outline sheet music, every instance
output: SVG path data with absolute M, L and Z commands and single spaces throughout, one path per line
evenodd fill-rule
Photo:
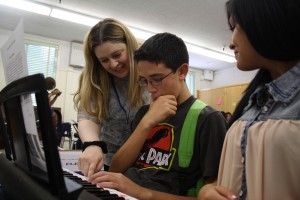
M 20 21 L 16 28 L 12 33 L 1 49 L 1 53 L 3 65 L 6 84 L 8 84 L 18 79 L 23 77 L 28 76 L 28 72 L 27 59 L 25 50 L 24 37 L 23 20 Z M 44 152 L 42 148 L 41 141 L 38 134 L 35 115 L 31 97 L 31 95 L 23 95 L 21 99 L 22 110 L 24 118 L 25 127 L 31 155 L 30 157 L 33 164 L 46 172 L 46 166 Z
M 44 152 L 42 148 L 41 141 L 41 139 L 38 134 L 35 115 L 34 113 L 34 109 L 32 105 L 32 102 L 31 95 L 23 95 L 21 99 L 22 110 L 24 118 L 24 122 L 27 135 L 27 139 L 29 144 L 29 148 L 31 156 L 30 157 L 32 164 L 33 164 L 41 169 L 42 169 L 47 172 L 46 162 Z
M 16 28 L 6 42 L 2 47 L 1 49 L 1 53 L 3 65 L 6 84 L 8 84 L 15 80 L 28 75 L 27 59 L 25 50 L 24 41 L 23 20 L 20 20 L 20 21 Z

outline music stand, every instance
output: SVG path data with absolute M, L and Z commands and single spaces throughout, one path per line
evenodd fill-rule
M 82 186 L 63 177 L 63 171 L 61 165 L 56 143 L 56 136 L 54 127 L 52 123 L 51 114 L 45 80 L 43 74 L 35 74 L 14 81 L 5 87 L 0 93 L 0 106 L 1 110 L 0 123 L 1 132 L 5 141 L 5 150 L 7 159 L 12 160 L 12 162 L 28 174 L 45 185 L 50 191 L 54 195 L 61 199 L 73 199 L 81 193 Z M 31 97 L 36 98 L 36 113 L 34 112 Z

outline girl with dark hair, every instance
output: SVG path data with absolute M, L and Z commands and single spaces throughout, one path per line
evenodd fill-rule
M 207 185 L 202 188 L 198 196 L 200 200 L 213 199 L 232 199 L 265 200 L 300 199 L 300 192 L 299 188 L 300 182 L 300 153 L 299 149 L 300 141 L 300 55 L 299 47 L 300 43 L 299 30 L 300 18 L 300 0 L 229 0 L 226 4 L 229 27 L 233 31 L 230 47 L 234 52 L 237 60 L 237 66 L 240 70 L 247 71 L 259 69 L 258 73 L 251 82 L 228 124 L 229 128 L 224 142 L 218 177 L 217 185 Z

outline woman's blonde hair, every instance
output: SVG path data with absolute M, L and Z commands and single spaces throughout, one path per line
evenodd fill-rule
M 89 115 L 97 116 L 101 124 L 106 120 L 108 113 L 108 103 L 110 83 L 109 74 L 103 67 L 97 58 L 94 51 L 97 46 L 107 41 L 110 41 L 116 43 L 126 43 L 130 69 L 130 74 L 128 92 L 128 99 L 130 107 L 143 105 L 145 102 L 143 98 L 143 89 L 137 84 L 138 78 L 138 74 L 134 59 L 134 52 L 138 47 L 137 40 L 126 26 L 120 22 L 114 19 L 107 18 L 95 25 L 86 36 L 84 43 L 85 67 L 80 77 L 78 90 L 77 90 L 73 99 L 75 104 L 76 109 L 84 109 Z M 93 102 L 94 106 L 91 106 Z

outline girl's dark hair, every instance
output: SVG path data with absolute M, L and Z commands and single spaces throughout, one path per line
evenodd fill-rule
M 300 43 L 300 39 L 298 30 L 300 22 L 300 0 L 229 0 L 226 4 L 228 22 L 230 18 L 243 29 L 252 45 L 257 52 L 264 57 L 270 59 L 282 61 L 288 61 L 300 59 L 300 53 L 299 49 Z
M 229 0 L 226 4 L 226 8 L 229 26 L 233 26 L 229 22 L 232 22 L 240 26 L 246 34 L 248 39 L 256 51 L 265 58 L 280 61 L 293 61 L 300 58 L 300 50 L 299 52 L 300 40 L 298 30 L 300 22 L 300 0 Z M 243 109 L 247 106 L 250 96 L 258 87 L 272 81 L 269 71 L 264 69 L 260 69 L 245 91 L 244 90 L 244 95 L 235 110 L 228 124 L 228 129 L 243 113 Z

